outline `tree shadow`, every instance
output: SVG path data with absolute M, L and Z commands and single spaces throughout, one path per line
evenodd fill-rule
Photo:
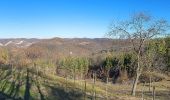
M 41 100 L 45 100 L 45 98 L 41 90 L 40 85 L 37 85 L 37 88 L 40 95 Z
M 19 82 L 16 86 L 13 96 L 13 98 L 17 98 L 16 97 L 20 98 L 22 97 L 18 97 L 20 88 L 20 87 L 23 85 Z
M 1 74 L 0 79 L 0 100 L 7 100 L 5 99 L 14 100 L 31 100 L 33 99 L 38 100 L 36 99 L 45 100 L 82 100 L 84 96 L 84 95 L 83 91 L 76 89 L 71 89 L 65 90 L 65 88 L 61 86 L 57 85 L 57 86 L 51 83 L 42 83 L 41 81 L 44 81 L 41 79 L 47 79 L 48 77 L 42 75 L 41 73 L 37 74 L 34 71 L 33 73 L 31 68 L 16 68 L 15 70 L 11 71 L 11 69 L 7 69 L 5 68 L 1 69 L 0 67 Z M 48 97 L 45 95 L 43 93 L 42 87 L 44 87 L 49 90 L 51 90 L 48 95 Z M 31 93 L 35 93 L 35 99 L 34 97 Z M 88 95 L 87 94 L 87 98 L 93 98 Z M 34 91 L 33 87 L 37 88 L 38 89 Z M 37 96 L 38 93 L 40 96 L 40 98 L 38 97 Z M 24 90 L 22 92 L 22 89 L 26 89 Z M 50 80 L 49 78 L 48 80 Z M 40 81 L 38 80 L 42 80 Z
M 2 73 L 1 72 L 0 80 L 1 78 L 0 83 L 0 100 L 1 100 L 5 99 L 4 100 L 8 99 L 15 100 L 21 100 L 21 98 L 16 96 L 18 96 L 18 93 L 20 89 L 21 85 L 20 86 L 19 82 L 17 84 L 17 81 L 21 81 L 23 81 L 19 79 L 20 77 L 20 73 L 18 73 L 17 74 L 16 69 L 12 71 L 13 70 L 8 67 L 10 69 L 4 68 L 3 69 L 1 65 L 1 69 L 0 69 Z M 14 73 L 17 77 L 16 79 L 13 77 Z
M 14 98 L 7 94 L 2 92 L 0 92 L 0 100 L 24 100 L 20 97 L 18 98 Z
M 25 87 L 24 100 L 29 100 L 30 98 L 30 93 L 31 83 L 30 82 L 29 71 L 27 67 L 26 76 L 26 80 Z
M 11 97 L 15 98 L 19 98 L 17 97 L 21 98 L 19 96 L 19 92 L 21 87 L 23 84 L 24 83 L 22 79 L 21 70 L 19 70 L 19 74 L 18 72 L 16 80 L 17 81 L 15 85 L 14 91 L 13 92 L 13 96 Z

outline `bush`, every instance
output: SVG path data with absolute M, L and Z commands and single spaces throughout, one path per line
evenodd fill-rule
M 151 76 L 152 82 L 158 82 L 164 80 L 166 77 L 164 75 L 157 72 L 149 72 L 151 73 L 147 72 L 143 72 L 145 73 L 142 73 L 139 79 L 139 82 L 144 83 L 144 82 L 149 83 L 150 79 Z
M 117 80 L 117 84 L 118 83 L 124 84 L 127 83 L 128 79 L 129 80 L 127 71 L 125 69 L 124 71 L 120 71 L 120 75 Z

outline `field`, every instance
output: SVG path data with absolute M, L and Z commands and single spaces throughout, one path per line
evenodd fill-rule
M 44 100 L 64 100 L 76 100 L 85 100 L 83 99 L 89 100 L 93 99 L 100 100 L 107 100 L 105 99 L 112 100 L 141 100 L 142 96 L 142 91 L 143 93 L 143 98 L 147 100 L 152 100 L 152 88 L 150 92 L 149 89 L 149 85 L 147 82 L 144 87 L 142 83 L 138 84 L 136 97 L 130 96 L 132 85 L 131 83 L 124 84 L 120 84 L 116 83 L 116 84 L 109 83 L 107 86 L 108 87 L 107 94 L 107 99 L 106 97 L 106 83 L 97 80 L 95 84 L 93 84 L 93 79 L 87 79 L 85 85 L 85 80 L 77 80 L 69 79 L 57 76 L 53 74 L 45 73 L 44 74 L 42 70 L 37 71 L 36 73 L 35 69 L 21 69 L 23 68 L 15 69 L 7 69 L 3 67 L 1 67 L 1 76 L 0 89 L 1 93 L 0 94 L 0 98 L 3 99 L 8 98 L 8 100 L 12 99 L 21 100 L 25 98 L 35 100 L 39 99 Z M 155 86 L 156 90 L 155 91 L 155 100 L 166 100 L 170 99 L 170 78 L 166 76 L 165 75 L 165 79 L 159 82 L 153 82 L 151 86 Z

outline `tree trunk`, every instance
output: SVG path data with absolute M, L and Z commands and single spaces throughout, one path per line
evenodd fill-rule
M 139 76 L 141 75 L 137 74 L 135 80 L 133 84 L 132 91 L 132 95 L 135 96 L 137 84 L 139 79 Z
M 151 90 L 151 84 L 152 82 L 151 79 L 152 81 L 151 76 L 150 74 L 149 81 L 149 93 Z
M 136 63 L 138 63 L 137 67 L 135 80 L 133 84 L 131 95 L 135 96 L 137 84 L 139 79 L 139 77 L 141 73 L 140 70 L 141 72 L 140 67 L 140 53 L 138 53 L 138 62 Z

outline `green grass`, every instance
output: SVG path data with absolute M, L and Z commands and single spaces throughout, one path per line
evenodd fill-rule
M 37 100 L 42 99 L 42 97 L 46 100 L 61 100 L 65 98 L 69 100 L 82 100 L 84 96 L 85 92 L 84 93 L 85 86 L 84 88 L 85 82 L 86 81 L 82 80 L 76 80 L 74 85 L 74 80 L 72 79 L 67 79 L 67 82 L 66 81 L 66 78 L 61 77 L 48 73 L 42 73 L 40 72 L 37 76 L 35 72 L 30 72 L 30 74 L 29 78 L 31 79 L 30 98 L 33 100 Z M 141 93 L 143 88 L 143 84 L 138 84 L 137 89 L 137 96 L 133 97 L 130 95 L 132 84 L 114 84 L 110 83 L 109 85 L 108 83 L 108 95 L 109 99 L 116 100 L 114 99 L 121 100 L 126 100 L 127 98 L 130 100 L 137 100 L 141 99 L 142 94 Z M 106 84 L 102 82 L 98 81 L 96 82 L 95 87 L 93 90 L 93 82 L 91 79 L 87 79 L 86 82 L 86 100 L 91 99 L 92 99 L 94 90 L 96 93 L 96 99 L 101 100 L 106 99 L 106 93 L 105 88 L 106 90 Z M 160 100 L 168 100 L 170 99 L 169 95 L 170 91 L 170 83 L 169 79 L 167 79 L 160 82 L 154 82 L 153 84 L 156 88 L 156 98 Z M 12 81 L 9 71 L 6 70 L 0 77 L 1 78 L 6 75 L 8 75 L 8 77 L 0 81 L 0 87 L 3 86 L 3 85 L 6 80 L 6 86 L 4 87 L 5 89 L 3 92 L 1 87 L 0 91 L 10 96 L 9 93 L 9 89 L 11 85 Z M 18 94 L 20 95 L 15 98 L 21 97 L 24 98 L 25 91 L 26 71 L 23 70 L 22 77 L 19 79 L 15 78 L 14 80 L 23 80 L 23 84 L 20 88 Z M 149 100 L 153 99 L 152 98 L 151 92 L 149 92 L 149 85 L 148 82 L 145 86 L 144 91 L 144 95 L 145 99 Z M 17 70 L 14 74 L 18 75 L 18 71 Z M 38 89 L 37 85 L 39 86 L 40 90 L 39 92 Z M 66 82 L 67 83 L 67 88 L 66 86 Z

